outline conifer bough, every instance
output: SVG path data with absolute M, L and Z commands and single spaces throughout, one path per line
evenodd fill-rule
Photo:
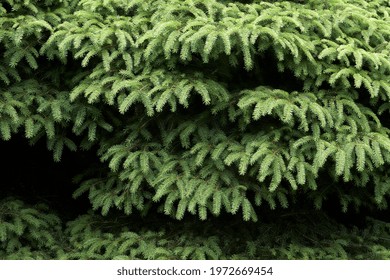
M 74 194 L 75 198 L 87 193 L 93 208 L 106 215 L 116 208 L 128 216 L 135 211 L 145 216 L 151 208 L 179 220 L 193 214 L 202 220 L 225 213 L 240 215 L 244 221 L 256 221 L 263 214 L 257 210 L 265 203 L 270 208 L 288 208 L 302 198 L 319 210 L 328 197 L 336 198 L 345 213 L 351 206 L 378 209 L 387 209 L 390 190 L 389 172 L 390 154 L 389 122 L 390 78 L 390 6 L 388 0 L 268 1 L 162 0 L 93 0 L 31 1 L 5 0 L 0 5 L 0 135 L 4 141 L 12 140 L 13 134 L 22 133 L 33 143 L 44 139 L 56 162 L 61 160 L 63 150 L 96 149 L 102 168 L 91 176 L 80 176 L 79 187 Z

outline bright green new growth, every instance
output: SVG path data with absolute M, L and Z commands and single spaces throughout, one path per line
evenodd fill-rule
M 118 212 L 127 215 L 148 215 L 156 211 L 177 220 L 195 217 L 201 221 L 227 214 L 239 215 L 243 221 L 262 221 L 262 209 L 290 208 L 302 201 L 320 210 L 327 198 L 334 197 L 345 213 L 351 208 L 387 209 L 390 190 L 388 167 L 390 160 L 389 116 L 390 86 L 390 7 L 387 0 L 367 1 L 363 0 L 251 1 L 179 0 L 105 0 L 19 1 L 7 0 L 0 8 L 0 135 L 4 141 L 12 139 L 12 135 L 21 133 L 33 143 L 45 138 L 55 161 L 60 161 L 64 149 L 75 151 L 96 149 L 102 169 L 79 177 L 79 187 L 74 193 L 74 198 L 87 194 L 94 210 L 100 210 L 103 217 Z M 190 231 L 183 231 L 183 245 L 173 244 L 166 232 L 142 230 L 138 233 L 125 229 L 114 234 L 84 227 L 96 218 L 91 214 L 69 223 L 67 230 L 71 245 L 82 253 L 62 249 L 50 255 L 11 255 L 19 245 L 6 245 L 6 256 L 40 258 L 200 258 L 218 259 L 223 258 L 346 258 L 354 256 L 388 259 L 385 243 L 363 256 L 354 249 L 345 249 L 354 242 L 343 236 L 336 247 L 307 247 L 299 240 L 286 249 L 280 244 L 269 252 L 251 251 L 253 247 L 263 248 L 254 237 L 248 251 L 227 253 L 219 235 L 193 242 Z M 0 226 L 0 239 L 5 244 L 15 242 L 29 223 L 21 218 Z M 52 235 L 40 223 L 61 223 L 43 215 L 31 226 L 41 228 L 47 239 Z M 10 202 L 9 207 L 22 207 L 19 201 Z M 390 234 L 384 225 L 380 234 Z M 34 248 L 43 250 L 38 243 Z

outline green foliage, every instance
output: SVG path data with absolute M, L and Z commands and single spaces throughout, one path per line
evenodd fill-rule
M 46 213 L 49 209 L 42 204 L 31 207 L 16 199 L 2 200 L 0 212 L 1 225 L 0 230 L 0 259 L 97 259 L 101 260 L 122 259 L 163 259 L 208 259 L 212 260 L 227 259 L 390 259 L 390 224 L 369 218 L 366 229 L 347 228 L 330 220 L 319 212 L 289 212 L 275 217 L 272 223 L 260 222 L 243 227 L 239 226 L 239 219 L 231 218 L 230 222 L 219 220 L 200 222 L 195 220 L 177 223 L 173 223 L 157 217 L 145 219 L 130 218 L 123 216 L 102 217 L 91 212 L 67 223 L 66 227 L 61 227 L 59 218 L 55 215 Z
M 9 198 L 1 200 L 0 213 L 0 259 L 49 259 L 57 256 L 55 252 L 57 248 L 59 239 L 61 239 L 61 222 L 57 215 L 45 213 L 49 210 L 46 205 L 40 204 L 33 207 L 28 207 L 20 200 L 9 197 Z
M 390 93 L 390 8 L 387 0 L 276 1 L 156 0 L 5 0 L 0 6 L 0 138 L 10 142 L 15 134 L 23 134 L 32 144 L 44 139 L 56 162 L 61 161 L 64 150 L 94 150 L 101 164 L 91 173 L 80 174 L 74 198 L 87 194 L 93 208 L 105 216 L 115 213 L 146 216 L 157 212 L 181 222 L 194 217 L 200 222 L 224 215 L 238 215 L 244 221 L 258 222 L 264 214 L 260 209 L 290 209 L 302 198 L 319 211 L 330 196 L 345 213 L 351 208 L 387 210 L 390 191 L 388 169 L 390 161 L 390 124 L 388 120 Z M 301 239 L 291 241 L 288 248 L 278 241 L 271 251 L 227 254 L 218 234 L 205 239 L 186 232 L 177 244 L 162 231 L 142 230 L 136 233 L 129 229 L 112 233 L 85 226 L 96 218 L 90 214 L 68 224 L 70 248 L 60 258 L 208 259 L 257 257 L 282 258 L 348 258 L 352 256 L 368 257 L 360 252 L 361 241 L 351 241 L 344 230 L 335 238 L 336 242 L 306 245 Z M 0 239 L 10 257 L 46 258 L 55 256 L 34 253 L 55 240 L 37 244 L 26 232 L 40 232 L 49 238 L 46 226 L 51 218 L 32 213 L 26 219 L 4 214 L 7 222 L 0 224 Z M 370 258 L 388 258 L 387 245 L 370 247 L 374 239 L 361 239 L 368 243 Z M 21 201 L 6 200 L 4 209 L 22 208 Z M 256 239 L 247 248 L 263 248 L 270 245 Z M 33 245 L 26 249 L 15 240 L 24 238 Z M 356 244 L 356 253 L 350 253 L 352 243 Z

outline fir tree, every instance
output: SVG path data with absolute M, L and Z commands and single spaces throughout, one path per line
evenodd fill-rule
M 4 209 L 23 209 L 27 216 L 16 217 L 4 210 L 0 215 L 0 258 L 115 258 L 148 259 L 299 258 L 389 258 L 388 242 L 366 236 L 358 240 L 353 239 L 350 231 L 323 218 L 324 222 L 340 233 L 335 243 L 308 242 L 303 238 L 293 239 L 288 247 L 282 241 L 269 246 L 251 233 L 243 233 L 248 239 L 246 252 L 227 247 L 218 232 L 210 230 L 209 237 L 191 232 L 191 226 L 185 228 L 177 242 L 165 230 L 132 229 L 110 220 L 113 216 L 146 217 L 160 214 L 190 225 L 229 215 L 264 226 L 269 216 L 299 208 L 322 210 L 328 199 L 332 199 L 331 207 L 347 213 L 351 208 L 374 211 L 387 210 L 390 191 L 388 168 L 390 161 L 390 125 L 388 121 L 390 92 L 390 7 L 387 0 L 226 1 L 208 0 L 61 0 L 5 0 L 0 7 L 0 135 L 3 141 L 12 141 L 13 135 L 21 134 L 33 144 L 44 140 L 55 161 L 61 161 L 65 149 L 72 151 L 95 151 L 101 165 L 78 176 L 74 199 L 87 194 L 93 210 L 102 214 L 90 213 L 68 223 L 65 232 L 68 239 L 57 241 L 47 225 L 62 223 L 56 217 L 33 210 L 18 200 L 6 198 Z M 366 231 L 389 237 L 389 226 L 374 219 Z M 42 234 L 53 251 L 36 241 Z M 34 246 L 22 249 L 20 238 L 25 238 Z M 317 231 L 307 234 L 316 238 L 323 236 Z M 365 255 L 362 248 L 364 241 L 369 249 Z M 293 230 L 301 230 L 292 220 Z M 288 240 L 288 235 L 281 234 L 281 239 Z M 276 225 L 271 231 L 281 232 Z

